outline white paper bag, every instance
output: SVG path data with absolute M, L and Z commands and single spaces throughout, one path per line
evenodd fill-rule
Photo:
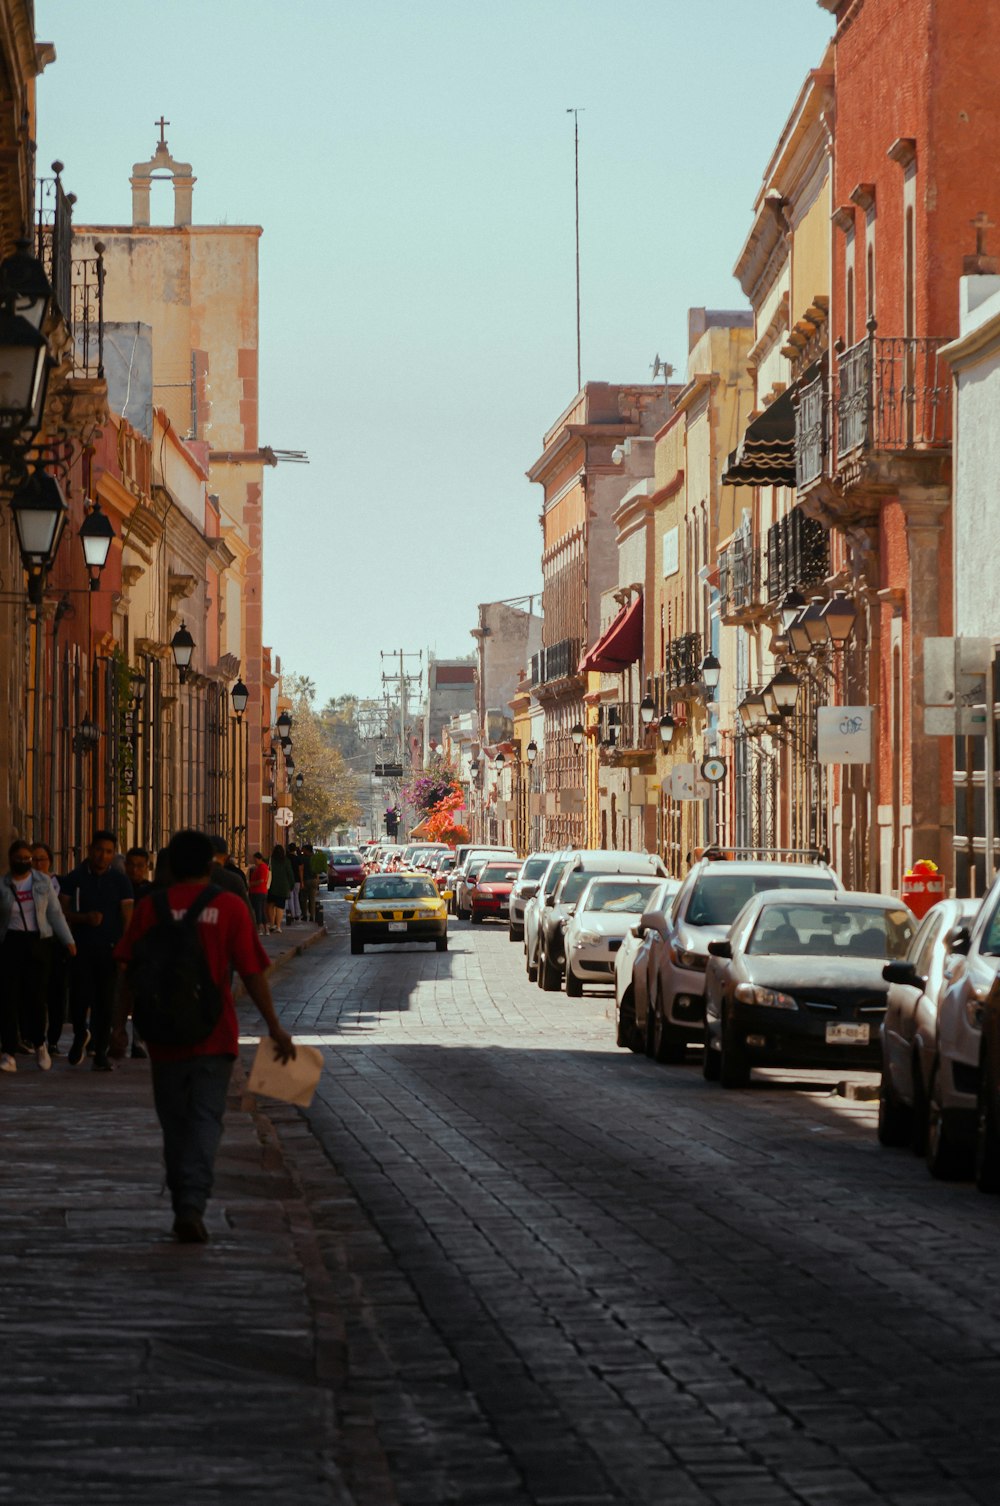
M 305 1107 L 310 1105 L 324 1064 L 322 1052 L 316 1047 L 297 1044 L 295 1058 L 284 1063 L 275 1058 L 274 1043 L 269 1036 L 263 1036 L 259 1042 L 247 1084 L 247 1091 Z

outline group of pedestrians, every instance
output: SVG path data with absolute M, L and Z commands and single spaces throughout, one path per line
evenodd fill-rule
M 172 882 L 168 847 L 154 855 L 139 845 L 120 856 L 113 831 L 95 830 L 84 861 L 60 878 L 53 871 L 53 855 L 47 844 L 16 841 L 9 847 L 7 871 L 0 879 L 0 1072 L 17 1072 L 19 1058 L 32 1057 L 43 1072 L 64 1049 L 62 1039 L 68 1017 L 73 1029 L 66 1059 L 72 1068 L 90 1060 L 93 1071 L 111 1072 L 115 1058 L 148 1056 L 134 1024 L 130 1036 L 120 995 L 117 950 L 130 926 L 136 904 Z M 205 836 L 211 848 L 211 884 L 238 899 L 260 935 L 281 932 L 285 917 L 315 919 L 318 879 L 312 877 L 312 847 L 275 847 L 269 863 L 257 852 L 248 877 L 232 859 L 223 836 Z

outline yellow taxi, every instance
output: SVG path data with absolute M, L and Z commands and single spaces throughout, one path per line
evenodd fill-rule
M 430 876 L 415 872 L 372 873 L 365 878 L 352 904 L 349 917 L 351 954 L 362 954 L 366 945 L 406 942 L 434 942 L 438 951 L 447 951 L 447 906 Z

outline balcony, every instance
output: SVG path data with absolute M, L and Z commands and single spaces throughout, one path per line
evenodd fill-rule
M 827 530 L 821 522 L 805 515 L 801 507 L 796 506 L 784 517 L 770 527 L 767 534 L 768 579 L 767 594 L 770 602 L 779 601 L 791 590 L 800 590 L 821 583 L 830 574 L 829 538 Z
M 838 355 L 837 430 L 837 462 L 839 471 L 857 461 L 866 452 L 950 451 L 952 436 L 952 385 L 949 364 L 939 357 L 945 339 L 882 337 L 873 333 Z
M 691 690 L 701 684 L 701 666 L 702 658 L 701 635 L 697 633 L 687 633 L 671 640 L 666 644 L 664 672 L 659 678 L 664 700 L 667 693 L 680 693 Z
M 755 621 L 762 603 L 761 557 L 755 546 L 748 518 L 726 547 L 719 555 L 719 577 L 720 609 L 722 620 L 726 625 L 737 625 Z
M 533 688 L 576 675 L 581 653 L 581 643 L 579 639 L 564 639 L 551 646 L 541 648 L 531 659 L 530 682 Z
M 623 753 L 639 751 L 654 751 L 647 729 L 642 722 L 638 703 L 632 702 L 603 703 L 598 709 L 598 742 L 608 752 L 615 750 Z
M 823 477 L 827 453 L 827 408 L 825 379 L 821 372 L 815 379 L 799 389 L 795 420 L 795 449 L 796 485 L 799 492 L 804 490 Z

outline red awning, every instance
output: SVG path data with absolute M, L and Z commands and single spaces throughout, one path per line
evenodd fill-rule
M 643 645 L 643 599 L 640 594 L 627 606 L 622 609 L 604 633 L 584 655 L 579 664 L 579 673 L 590 672 L 620 673 L 641 658 Z

